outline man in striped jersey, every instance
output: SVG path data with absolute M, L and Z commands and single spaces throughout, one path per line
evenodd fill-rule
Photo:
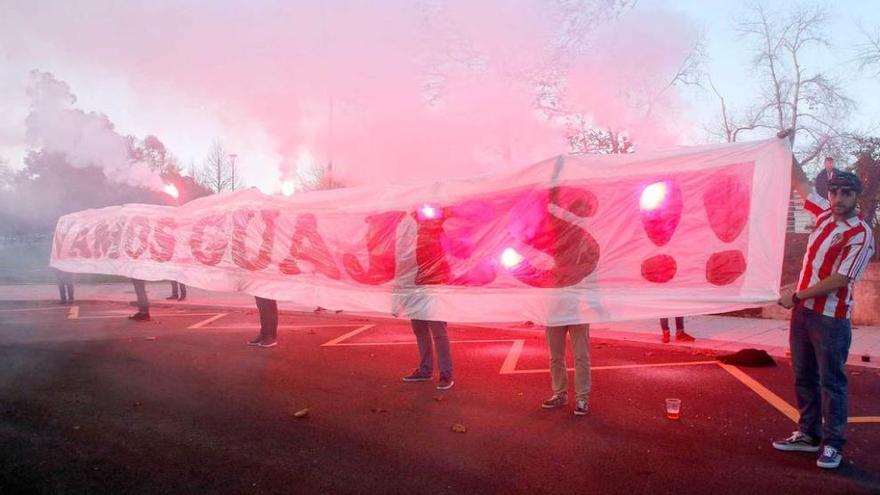
M 800 414 L 799 429 L 787 439 L 773 442 L 774 448 L 785 451 L 817 452 L 822 448 L 816 464 L 822 468 L 837 468 L 842 460 L 841 450 L 845 444 L 844 429 L 847 422 L 847 380 L 844 369 L 851 341 L 852 290 L 854 282 L 862 276 L 874 250 L 872 232 L 867 223 L 859 217 L 856 207 L 862 184 L 857 175 L 847 172 L 837 172 L 828 184 L 828 197 L 824 198 L 813 192 L 801 166 L 793 161 L 793 185 L 806 200 L 805 209 L 815 216 L 815 227 L 810 235 L 797 288 L 782 295 L 778 304 L 793 309 L 790 326 L 790 343 L 797 401 Z

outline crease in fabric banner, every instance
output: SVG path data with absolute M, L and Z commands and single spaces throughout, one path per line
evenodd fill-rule
M 237 291 L 294 303 L 305 308 L 320 307 L 420 319 L 465 322 L 531 321 L 539 324 L 558 325 L 725 312 L 775 302 L 778 297 L 790 187 L 791 153 L 786 140 L 775 140 L 675 149 L 632 155 L 562 156 L 501 174 L 429 184 L 374 186 L 312 192 L 291 197 L 269 196 L 252 189 L 201 198 L 178 207 L 132 204 L 78 212 L 59 218 L 54 237 L 50 266 L 69 272 L 111 274 L 147 280 L 174 280 L 213 291 Z

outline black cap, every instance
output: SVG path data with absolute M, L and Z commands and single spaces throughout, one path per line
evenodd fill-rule
M 862 189 L 862 185 L 861 181 L 856 174 L 844 171 L 836 171 L 833 176 L 833 177 L 828 183 L 829 189 L 836 188 L 848 188 L 857 193 L 861 193 Z

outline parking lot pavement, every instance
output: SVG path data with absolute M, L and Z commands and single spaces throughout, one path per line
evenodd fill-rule
M 456 386 L 441 393 L 430 383 L 406 384 L 399 379 L 416 365 L 416 347 L 407 322 L 339 314 L 283 312 L 277 348 L 261 349 L 244 345 L 258 330 L 256 311 L 238 308 L 156 305 L 151 323 L 127 321 L 131 309 L 123 303 L 84 303 L 73 308 L 44 303 L 0 302 L 0 493 L 52 492 L 127 493 L 495 493 L 705 493 L 780 492 L 877 493 L 880 489 L 880 457 L 875 454 L 880 435 L 880 376 L 875 369 L 850 367 L 850 421 L 844 465 L 832 473 L 816 468 L 814 455 L 774 452 L 769 442 L 796 429 L 791 369 L 784 359 L 774 368 L 738 368 L 719 365 L 710 350 L 672 348 L 607 338 L 599 327 L 591 343 L 593 389 L 589 416 L 575 417 L 570 408 L 542 410 L 539 403 L 550 394 L 546 347 L 540 329 L 450 325 Z M 681 419 L 666 419 L 665 398 L 682 399 Z

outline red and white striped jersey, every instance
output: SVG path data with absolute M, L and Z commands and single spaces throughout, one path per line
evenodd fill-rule
M 866 222 L 856 216 L 843 221 L 836 221 L 833 217 L 828 200 L 812 192 L 805 202 L 805 209 L 815 216 L 815 226 L 810 236 L 803 263 L 797 290 L 802 291 L 836 272 L 850 278 L 847 285 L 823 296 L 804 300 L 805 307 L 823 315 L 840 319 L 849 319 L 852 311 L 852 291 L 854 282 L 862 276 L 874 252 L 874 241 L 872 231 Z

